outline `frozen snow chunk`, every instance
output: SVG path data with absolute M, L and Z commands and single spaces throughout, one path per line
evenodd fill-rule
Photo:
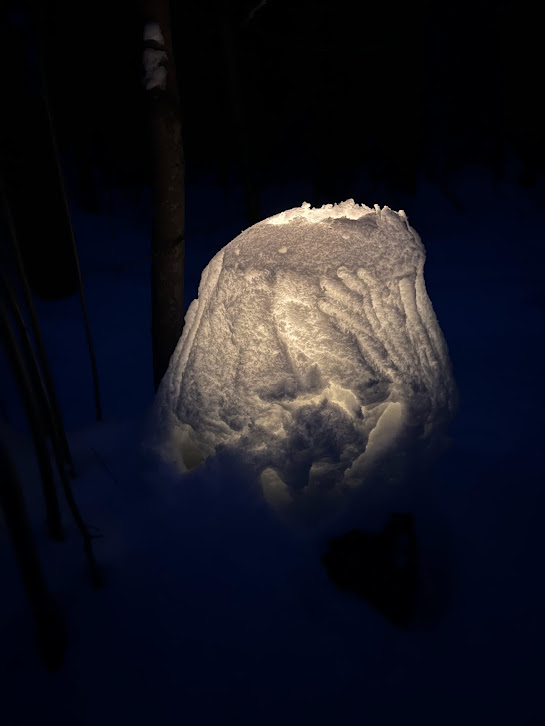
M 144 72 L 143 85 L 146 91 L 149 91 L 158 88 L 162 90 L 166 90 L 167 78 L 167 72 L 166 68 L 167 56 L 166 52 L 150 48 L 145 48 L 143 52 L 143 64 Z
M 146 46 L 144 49 L 142 58 L 144 71 L 143 84 L 145 90 L 150 91 L 157 88 L 165 91 L 167 83 L 167 72 L 166 65 L 168 58 L 165 48 L 165 41 L 159 24 L 155 22 L 149 22 L 144 27 L 144 42 Z
M 157 22 L 150 22 L 145 24 L 144 29 L 143 37 L 145 42 L 152 41 L 163 47 L 165 42 L 160 26 Z
M 325 516 L 371 482 L 383 481 L 385 487 L 402 480 L 412 461 L 424 460 L 441 447 L 457 401 L 447 348 L 425 288 L 423 272 L 426 252 L 417 233 L 410 227 L 405 214 L 376 206 L 372 208 L 349 201 L 312 210 L 308 203 L 253 225 L 220 251 L 203 271 L 198 297 L 187 311 L 185 328 L 157 394 L 154 409 L 155 438 L 162 455 L 186 471 L 222 449 L 236 452 L 260 479 L 265 498 L 277 509 L 303 516 L 311 510 Z

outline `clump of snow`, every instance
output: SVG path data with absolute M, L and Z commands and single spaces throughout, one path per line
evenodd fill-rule
M 312 209 L 308 203 L 249 227 L 217 254 L 203 272 L 198 295 L 187 311 L 185 328 L 156 397 L 153 418 L 155 444 L 164 459 L 176 463 L 181 471 L 192 469 L 220 450 L 234 451 L 259 478 L 264 496 L 276 510 L 316 522 L 345 507 L 359 488 L 399 485 L 415 461 L 424 460 L 444 443 L 446 427 L 455 409 L 456 395 L 447 348 L 425 288 L 423 272 L 426 251 L 404 213 L 347 202 Z
M 164 49 L 165 43 L 161 29 L 158 23 L 154 22 L 150 22 L 145 25 L 144 30 L 144 43 L 151 44 L 151 47 L 146 47 L 143 52 L 143 58 L 144 76 L 143 83 L 145 90 L 151 90 L 155 88 L 165 90 L 167 81 L 167 71 L 165 65 L 168 58 L 167 54 Z M 153 47 L 154 44 L 160 47 Z
M 167 71 L 165 65 L 167 58 L 166 52 L 150 48 L 146 48 L 143 52 L 143 58 L 144 74 L 143 83 L 145 90 L 149 91 L 155 88 L 165 90 L 167 81 Z
M 144 36 L 144 42 L 152 41 L 162 46 L 164 46 L 165 41 L 159 24 L 156 22 L 150 22 L 145 24 L 143 38 Z

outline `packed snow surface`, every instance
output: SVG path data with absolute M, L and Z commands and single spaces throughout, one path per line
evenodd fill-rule
M 443 445 L 446 427 L 455 409 L 456 395 L 447 348 L 425 288 L 423 272 L 425 253 L 421 240 L 402 211 L 359 205 L 352 200 L 311 210 L 309 203 L 277 215 L 248 228 L 216 254 L 203 272 L 198 295 L 187 311 L 184 331 L 157 394 L 153 418 L 154 438 L 163 458 L 176 463 L 182 471 L 192 469 L 222 448 L 237 452 L 258 476 L 266 499 L 282 512 L 323 514 L 339 508 L 355 490 L 373 482 L 392 486 Z

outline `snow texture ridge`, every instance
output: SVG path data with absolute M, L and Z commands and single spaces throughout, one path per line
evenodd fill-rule
M 426 251 L 404 213 L 347 202 L 311 209 L 308 203 L 265 220 L 244 231 L 217 254 L 203 272 L 198 295 L 187 311 L 184 331 L 156 396 L 153 418 L 155 444 L 164 459 L 177 463 L 182 471 L 193 468 L 223 448 L 237 452 L 259 477 L 266 499 L 280 511 L 324 513 L 339 506 L 355 490 L 379 480 L 385 484 L 401 480 L 413 461 L 424 459 L 443 446 L 447 426 L 456 408 L 456 392 L 446 345 L 427 294 L 423 274 Z

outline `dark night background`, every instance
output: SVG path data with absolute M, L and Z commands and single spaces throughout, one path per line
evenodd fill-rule
M 151 186 L 150 136 L 141 65 L 143 16 L 138 2 L 93 0 L 35 2 L 7 0 L 0 10 L 0 48 L 3 70 L 0 147 L 3 179 L 33 290 L 78 471 L 75 489 L 84 515 L 106 535 L 95 546 L 108 586 L 98 594 L 90 590 L 73 528 L 62 549 L 46 540 L 28 427 L 4 358 L 0 356 L 1 433 L 12 446 L 50 589 L 60 604 L 70 637 L 65 668 L 48 681 L 34 651 L 28 607 L 0 520 L 0 722 L 6 726 L 131 723 L 178 724 L 440 724 L 544 724 L 542 531 L 545 467 L 542 445 L 544 314 L 542 217 L 545 204 L 542 28 L 533 2 L 381 2 L 286 0 L 171 0 L 172 30 L 181 103 L 186 180 L 186 304 L 196 297 L 201 272 L 212 256 L 251 223 L 308 201 L 314 206 L 346 200 L 404 209 L 427 247 L 426 286 L 448 344 L 462 402 L 452 429 L 453 445 L 429 480 L 429 498 L 414 507 L 422 556 L 424 614 L 413 631 L 395 631 L 379 615 L 331 589 L 314 555 L 261 518 L 215 464 L 188 476 L 182 488 L 144 470 L 133 444 L 153 397 L 149 309 Z M 96 425 L 88 361 L 62 195 L 43 101 L 31 8 L 42 11 L 45 61 L 53 118 L 97 350 L 105 419 Z M 0 260 L 9 273 L 13 267 L 4 217 L 0 227 Z
M 172 3 L 172 24 L 181 97 L 188 190 L 205 173 L 223 188 L 248 179 L 257 192 L 275 181 L 304 177 L 312 180 L 311 204 L 320 204 L 356 196 L 410 210 L 419 175 L 428 178 L 448 196 L 451 175 L 472 163 L 488 168 L 496 181 L 506 174 L 506 154 L 513 153 L 521 163 L 516 178 L 523 189 L 533 188 L 543 167 L 544 154 L 539 27 L 530 3 L 461 2 L 449 7 L 430 2 L 340 3 L 270 0 L 253 13 L 256 3 L 207 1 Z M 121 187 L 129 193 L 150 183 L 145 101 L 141 86 L 142 17 L 135 2 L 46 2 L 45 55 L 56 132 L 73 193 L 86 211 L 100 213 L 97 188 Z M 36 246 L 30 258 L 36 289 L 46 295 L 70 285 L 64 270 L 63 234 L 43 107 L 38 94 L 39 76 L 24 4 L 18 2 L 5 4 L 2 26 L 5 76 L 4 149 L 7 182 L 24 243 Z M 262 198 L 258 214 L 266 217 L 273 211 Z M 189 230 L 197 210 L 187 207 Z M 49 245 L 41 243 L 46 228 L 50 234 Z M 31 198 L 33 215 L 26 213 Z

